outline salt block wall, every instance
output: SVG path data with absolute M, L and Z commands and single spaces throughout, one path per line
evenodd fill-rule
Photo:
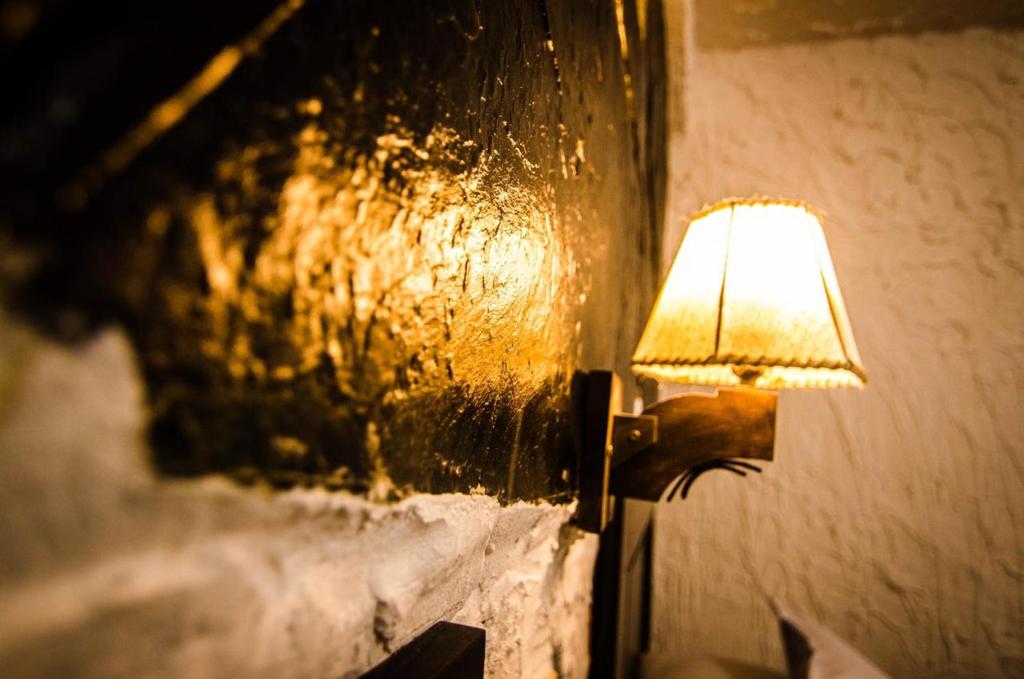
M 184 477 L 213 472 L 267 480 L 280 487 L 317 484 L 390 502 L 415 493 L 485 492 L 502 500 L 570 501 L 577 485 L 572 394 L 573 371 L 616 368 L 623 374 L 657 285 L 665 153 L 660 2 L 528 3 L 462 0 L 440 4 L 279 0 L 263 21 L 197 1 L 157 5 L 155 16 L 91 14 L 71 6 L 29 2 L 38 17 L 12 49 L 11 61 L 25 65 L 0 126 L 0 169 L 13 179 L 0 187 L 0 299 L 55 337 L 77 339 L 113 322 L 126 329 L 145 378 L 154 462 L 166 475 Z
M 653 639 L 655 652 L 712 653 L 783 667 L 783 656 L 767 599 L 774 598 L 827 624 L 895 677 L 1024 677 L 1024 261 L 1024 34 L 974 30 L 962 33 L 897 36 L 690 53 L 686 69 L 670 63 L 678 85 L 671 111 L 684 110 L 671 131 L 665 267 L 677 247 L 687 214 L 720 197 L 758 193 L 805 199 L 827 214 L 826 233 L 870 382 L 864 391 L 783 393 L 780 400 L 776 460 L 757 478 L 715 472 L 700 480 L 685 503 L 660 504 L 656 512 Z
M 6 317 L 0 341 L 0 538 L 0 664 L 7 677 L 93 676 L 116 677 L 355 677 L 440 619 L 487 627 L 487 676 L 500 677 L 585 676 L 588 659 L 590 588 L 597 538 L 567 526 L 572 507 L 519 503 L 502 507 L 493 497 L 468 495 L 417 495 L 393 505 L 372 504 L 357 496 L 320 490 L 273 491 L 261 486 L 247 488 L 221 478 L 169 481 L 154 476 L 145 439 L 144 390 L 129 342 L 121 332 L 106 331 L 78 348 L 55 344 Z
M 257 0 L 235 9 L 202 2 L 151 3 L 146 12 L 97 12 L 75 4 L 31 0 L 0 16 L 8 58 L 19 65 L 0 122 L 0 263 L 0 676 L 348 677 L 360 674 L 440 619 L 486 627 L 488 677 L 586 676 L 594 539 L 570 525 L 578 483 L 575 370 L 626 369 L 656 286 L 665 175 L 661 3 L 608 0 L 406 2 Z

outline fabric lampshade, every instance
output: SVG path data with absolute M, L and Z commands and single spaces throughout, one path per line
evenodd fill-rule
M 633 372 L 660 380 L 713 385 L 747 384 L 767 389 L 862 386 L 866 380 L 819 218 L 809 207 L 797 202 L 756 198 L 722 201 L 694 215 L 650 316 L 632 360 Z

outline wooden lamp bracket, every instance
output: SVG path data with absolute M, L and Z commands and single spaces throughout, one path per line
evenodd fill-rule
M 704 468 L 723 467 L 740 473 L 755 467 L 735 460 L 742 458 L 769 461 L 773 459 L 776 406 L 776 392 L 747 388 L 719 388 L 715 394 L 691 393 L 670 398 L 647 407 L 640 415 L 619 414 L 622 388 L 613 372 L 593 371 L 585 376 L 583 397 L 584 423 L 581 440 L 580 475 L 580 495 L 575 523 L 585 530 L 601 533 L 612 517 L 615 497 L 658 501 L 670 483 L 678 479 L 673 495 L 685 475 Z

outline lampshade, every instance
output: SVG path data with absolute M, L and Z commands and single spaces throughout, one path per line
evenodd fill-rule
M 866 381 L 820 221 L 810 208 L 799 202 L 757 198 L 724 200 L 694 215 L 650 316 L 632 360 L 633 372 L 661 380 L 714 385 L 748 384 L 767 389 L 862 386 Z

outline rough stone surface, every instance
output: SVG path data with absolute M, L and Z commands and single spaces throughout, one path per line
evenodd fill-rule
M 661 652 L 714 653 L 783 666 L 777 629 L 765 600 L 770 596 L 825 623 L 896 677 L 1024 677 L 1024 242 L 1024 35 L 980 30 L 956 34 L 882 38 L 695 53 L 686 72 L 686 124 L 672 127 L 666 259 L 675 251 L 688 213 L 723 196 L 762 193 L 803 198 L 827 213 L 826 232 L 870 383 L 864 391 L 784 393 L 780 398 L 776 459 L 759 478 L 712 473 L 698 482 L 686 502 L 659 506 L 656 518 L 653 643 Z
M 73 349 L 53 343 L 5 317 L 0 338 L 0 554 L 0 665 L 10 677 L 89 676 L 120 677 L 347 677 L 359 674 L 440 618 L 486 627 L 488 677 L 586 676 L 590 580 L 597 539 L 567 526 L 572 507 L 520 503 L 502 508 L 493 497 L 465 495 L 414 496 L 391 506 L 375 505 L 353 495 L 316 490 L 277 491 L 258 485 L 246 489 L 221 477 L 166 482 L 153 473 L 145 440 L 145 396 L 133 351 L 123 333 L 108 331 Z

